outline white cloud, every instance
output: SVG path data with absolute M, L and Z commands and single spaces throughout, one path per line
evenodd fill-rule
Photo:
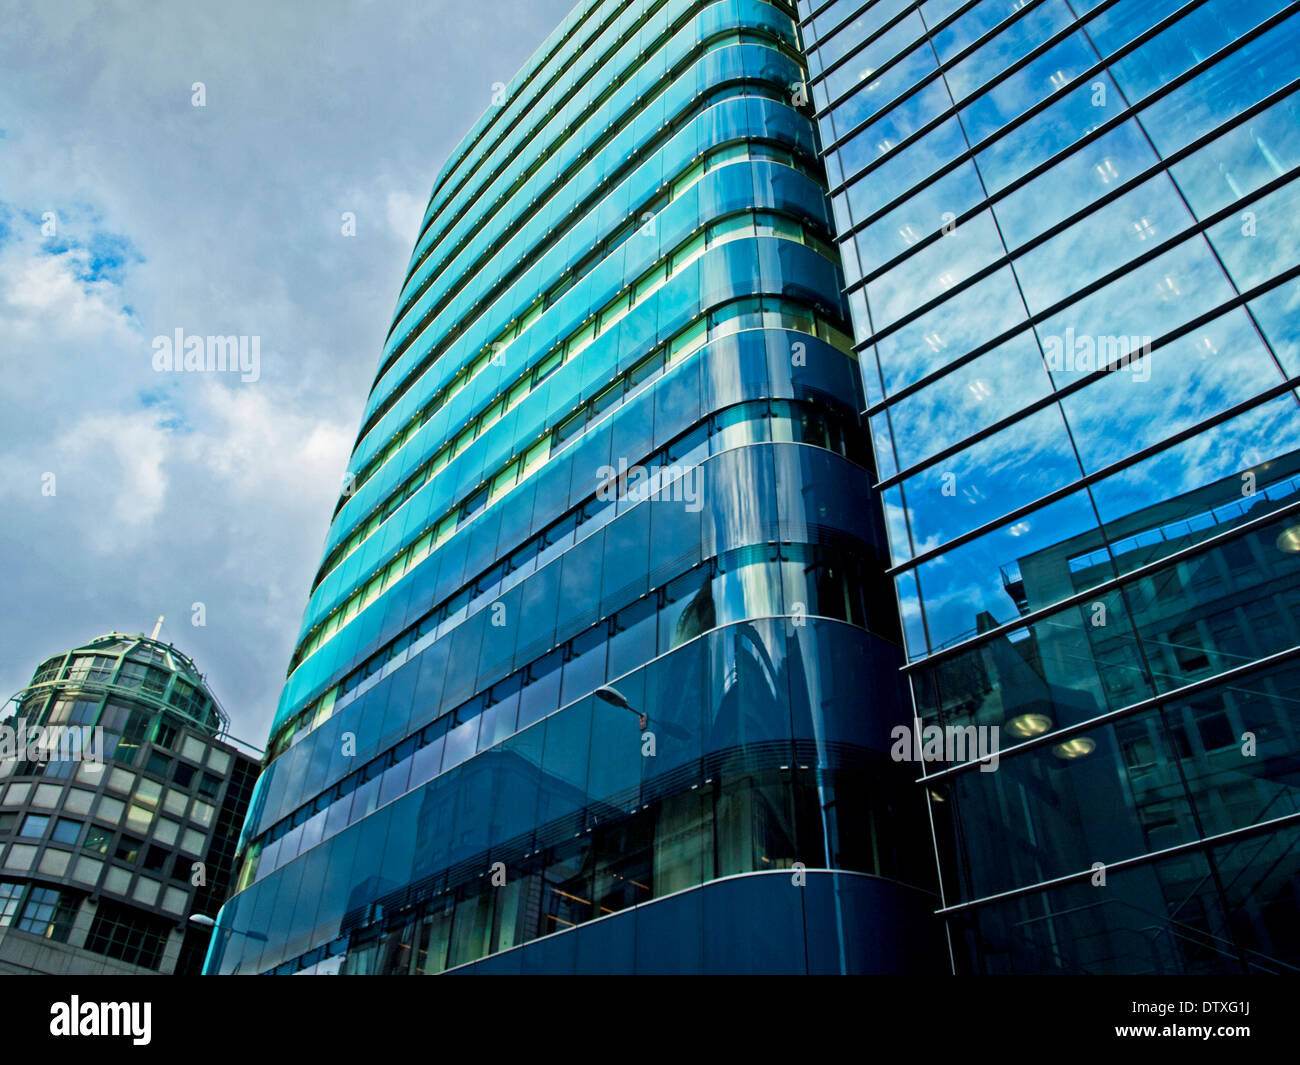
M 429 198 L 402 191 L 390 191 L 386 199 L 386 216 L 390 231 L 395 238 L 413 248 Z
M 163 507 L 168 483 L 163 467 L 170 434 L 160 427 L 158 416 L 146 412 L 130 414 L 104 414 L 87 417 L 58 442 L 56 469 L 62 493 L 79 498 L 78 520 L 90 544 L 101 554 L 127 552 L 150 532 Z

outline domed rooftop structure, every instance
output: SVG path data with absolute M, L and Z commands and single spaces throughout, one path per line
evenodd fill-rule
M 29 686 L 13 698 L 19 715 L 31 720 L 43 717 L 52 698 L 82 700 L 124 699 L 180 719 L 182 723 L 216 736 L 228 731 L 229 720 L 192 660 L 169 643 L 150 635 L 110 632 L 45 660 L 36 671 Z

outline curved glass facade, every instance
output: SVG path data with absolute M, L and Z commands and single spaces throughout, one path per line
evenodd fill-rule
M 951 0 L 799 3 L 880 479 L 915 708 L 925 724 L 1000 729 L 1004 747 L 996 772 L 954 762 L 930 763 L 924 783 L 936 829 L 949 934 L 958 968 L 984 972 L 1296 972 L 1300 887 L 1297 680 L 1300 527 L 1297 304 L 1300 300 L 1300 97 L 1296 96 L 1300 6 L 1272 0 Z
M 766 0 L 603 2 L 580 5 L 476 127 L 436 180 L 321 559 L 242 838 L 237 892 L 222 911 L 207 971 L 388 973 L 505 972 L 932 971 L 940 955 L 931 836 L 913 770 L 889 760 L 890 728 L 910 718 L 874 468 L 816 133 L 801 94 L 806 75 L 793 8 Z

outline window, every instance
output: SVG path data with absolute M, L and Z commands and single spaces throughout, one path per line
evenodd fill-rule
M 585 425 L 586 417 L 586 410 L 580 410 L 564 420 L 555 431 L 555 443 L 557 447 L 571 438 Z
M 23 889 L 23 884 L 6 881 L 0 881 L 0 928 L 8 927 L 21 901 Z
M 179 788 L 188 789 L 192 782 L 196 773 L 196 768 L 183 762 L 177 762 L 173 771 L 172 778 L 174 785 Z
M 114 856 L 116 860 L 133 864 L 138 858 L 142 844 L 142 841 L 133 837 L 123 836 L 117 846 Z M 103 834 L 104 838 L 103 852 L 107 851 L 107 843 L 112 834 L 100 829 L 92 829 L 92 833 L 98 832 Z M 87 846 L 92 836 L 88 833 Z
M 148 917 L 129 907 L 105 900 L 100 902 L 86 942 L 86 949 L 132 964 L 153 969 L 158 968 L 166 941 L 168 926 L 167 921 Z
M 132 829 L 139 831 L 147 831 L 155 816 L 156 810 L 133 802 L 127 811 L 126 822 Z
M 1208 751 L 1234 747 L 1238 741 L 1226 713 L 1219 709 L 1196 706 L 1192 708 L 1197 715 L 1197 725 L 1204 748 Z
M 66 813 L 89 814 L 94 796 L 92 792 L 79 788 L 71 788 L 66 791 L 63 808 Z
M 20 930 L 61 942 L 66 941 L 77 906 L 75 899 L 54 889 L 33 887 L 30 892 L 17 926 Z
M 59 818 L 56 823 L 54 831 L 51 837 L 53 841 L 68 844 L 75 844 L 80 833 L 81 823 L 77 821 L 65 818 Z
M 156 746 L 162 747 L 170 749 L 174 746 L 177 735 L 177 729 L 172 725 L 164 721 L 159 721 L 155 733 L 154 742 Z
M 128 764 L 133 764 L 148 731 L 150 720 L 150 714 L 132 709 L 128 715 L 122 733 L 112 757 L 116 760 Z
M 137 787 L 135 798 L 137 802 L 151 809 L 156 810 L 162 793 L 162 785 L 152 780 L 145 779 L 140 781 Z
M 135 687 L 141 687 L 147 667 L 142 663 L 127 659 L 123 664 L 118 676 L 117 683 L 122 686 Z
M 33 683 L 38 684 L 53 679 L 57 676 L 63 660 L 61 656 L 46 661 L 39 669 Z
M 88 831 L 82 849 L 101 854 L 107 854 L 111 843 L 113 834 L 111 830 L 106 829 L 96 826 L 91 826 Z
M 49 824 L 50 818 L 44 815 L 29 814 L 23 822 L 20 835 L 24 837 L 37 838 L 43 836 Z
M 487 503 L 488 489 L 484 486 L 471 495 L 464 504 L 462 510 L 461 520 L 466 521 L 478 512 Z

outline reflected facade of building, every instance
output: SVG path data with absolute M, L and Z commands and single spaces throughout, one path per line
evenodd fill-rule
M 932 764 L 925 782 L 939 850 L 944 913 L 957 969 L 980 972 L 1294 972 L 1300 965 L 1298 598 L 1300 420 L 1294 388 L 1300 369 L 1300 97 L 1295 96 L 1300 12 L 1282 2 L 851 0 L 798 4 L 877 461 L 915 709 L 926 723 L 998 726 L 1004 747 L 997 771 Z
M 796 90 L 806 79 L 793 7 L 764 0 L 581 3 L 469 134 L 437 177 L 313 588 L 241 843 L 237 892 L 223 910 L 206 971 L 296 973 L 934 971 L 945 966 L 930 834 L 914 768 L 889 761 L 890 727 L 910 719 L 874 471 L 814 124 Z

